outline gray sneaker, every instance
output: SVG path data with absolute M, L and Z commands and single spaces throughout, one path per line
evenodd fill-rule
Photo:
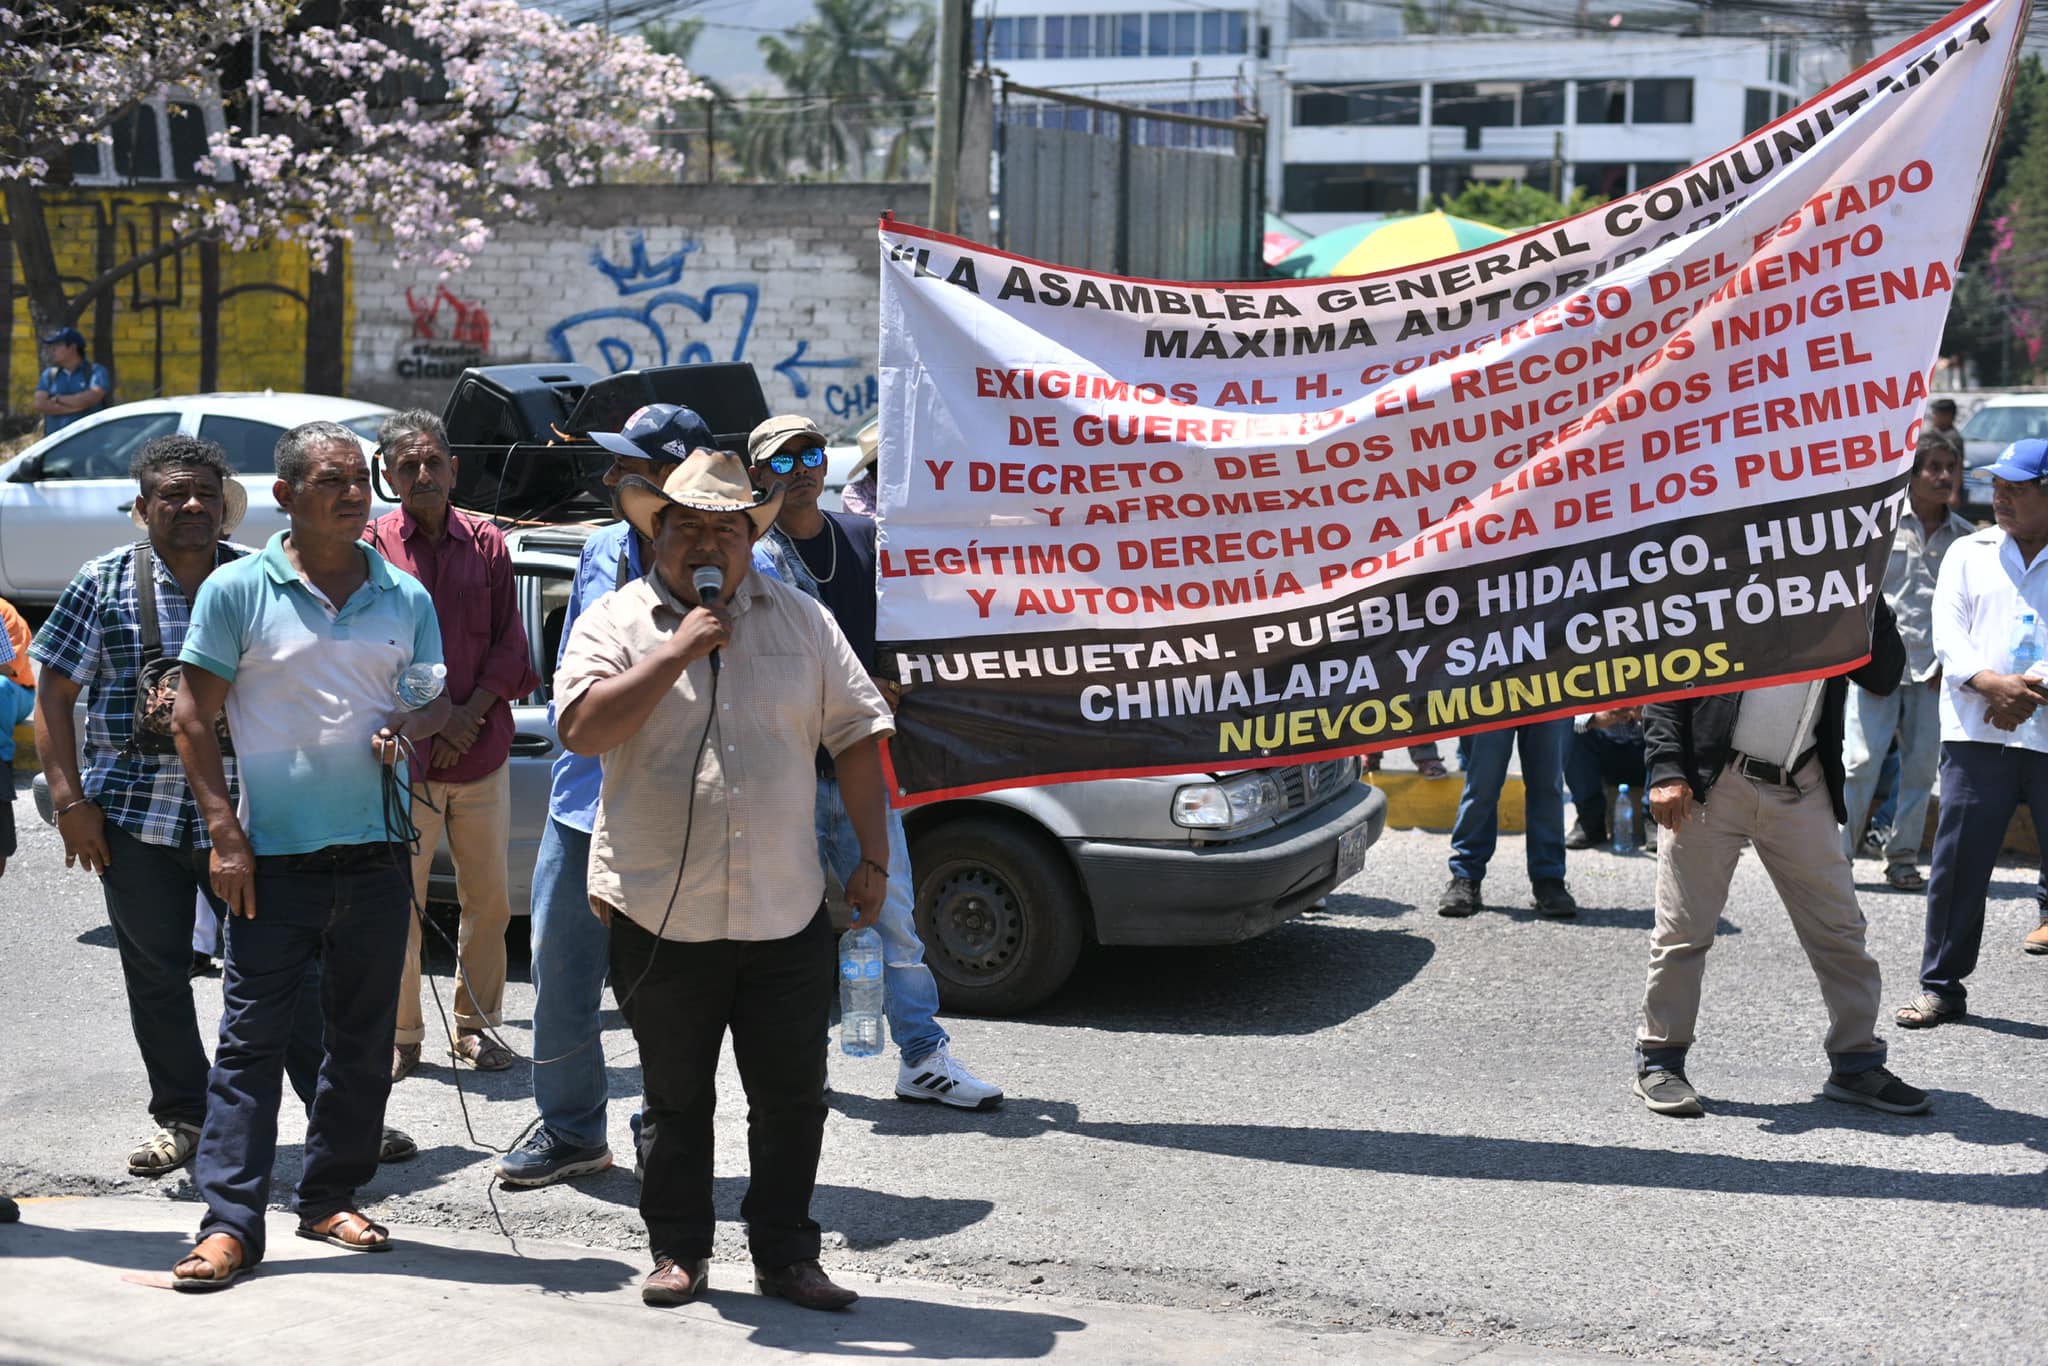
M 1904 1115 L 1917 1115 L 1931 1111 L 1932 1101 L 1926 1092 L 1905 1083 L 1883 1066 L 1852 1073 L 1832 1072 L 1823 1088 L 1823 1095 L 1838 1101 L 1865 1106 L 1889 1113 Z
M 1455 918 L 1463 918 L 1471 916 L 1483 909 L 1479 880 L 1452 875 L 1440 897 L 1437 911 L 1440 916 Z
M 1651 1112 L 1676 1117 L 1699 1117 L 1705 1113 L 1699 1094 L 1681 1071 L 1669 1069 L 1654 1069 L 1636 1076 L 1633 1090 Z

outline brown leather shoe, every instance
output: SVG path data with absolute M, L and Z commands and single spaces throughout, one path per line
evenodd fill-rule
M 2024 951 L 2030 954 L 2048 954 L 2048 920 L 2043 920 L 2039 926 L 2024 937 L 2022 946 Z
M 860 1298 L 856 1293 L 838 1286 L 829 1279 L 815 1259 L 780 1268 L 755 1267 L 755 1286 L 760 1294 L 784 1299 L 803 1308 L 818 1310 L 844 1310 Z
M 702 1258 L 684 1262 L 664 1259 L 643 1282 L 641 1294 L 644 1304 L 659 1306 L 672 1306 L 690 1302 L 700 1294 L 708 1283 L 709 1258 Z
M 392 1083 L 397 1083 L 412 1073 L 419 1065 L 421 1053 L 421 1044 L 395 1044 L 392 1065 Z

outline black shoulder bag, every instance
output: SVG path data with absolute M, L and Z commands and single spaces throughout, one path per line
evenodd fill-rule
M 154 576 L 154 555 L 146 540 L 137 544 L 132 560 L 136 583 L 143 658 L 137 681 L 133 730 L 125 750 L 128 755 L 175 756 L 177 752 L 173 727 L 173 711 L 182 680 L 181 661 L 163 655 L 157 607 L 157 587 Z M 235 753 L 224 713 L 215 718 L 216 734 L 224 757 Z

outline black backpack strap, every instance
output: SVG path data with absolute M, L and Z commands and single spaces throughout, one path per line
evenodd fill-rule
M 158 617 L 157 588 L 154 578 L 154 558 L 150 543 L 145 540 L 136 545 L 133 557 L 144 663 L 152 662 L 161 657 L 162 649 Z
M 630 568 L 630 554 L 632 547 L 630 531 L 628 541 L 621 546 L 615 574 L 615 589 L 622 589 L 633 581 Z

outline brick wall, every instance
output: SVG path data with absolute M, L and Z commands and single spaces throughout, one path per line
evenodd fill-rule
M 453 377 L 465 364 L 576 361 L 605 372 L 698 360 L 752 361 L 772 410 L 811 414 L 829 433 L 868 416 L 874 410 L 878 280 L 877 218 L 886 210 L 921 219 L 928 191 L 922 185 L 616 186 L 552 199 L 535 221 L 502 226 L 469 269 L 441 281 L 430 268 L 401 266 L 371 239 L 359 239 L 353 257 L 352 394 L 392 405 L 440 408 Z
M 235 254 L 205 243 L 162 258 L 120 282 L 79 319 L 91 359 L 112 369 L 117 402 L 207 389 L 296 391 L 304 387 L 308 265 L 304 251 L 281 244 Z M 44 198 L 46 220 L 68 290 L 121 262 L 134 259 L 174 236 L 177 207 L 164 190 L 141 189 L 117 191 L 49 191 Z M 17 293 L 0 353 L 0 378 L 8 411 L 27 414 L 41 365 L 25 294 Z M 19 261 L 7 260 L 9 281 L 20 288 Z

